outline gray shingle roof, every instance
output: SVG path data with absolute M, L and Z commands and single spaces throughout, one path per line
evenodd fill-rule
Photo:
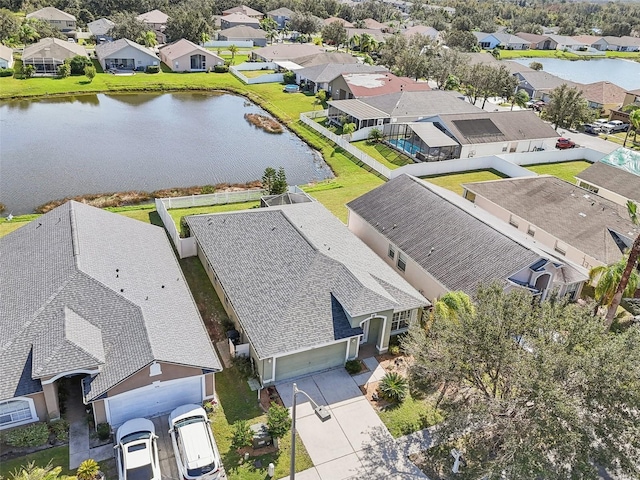
M 517 72 L 518 75 L 536 90 L 541 91 L 551 90 L 565 84 L 570 87 L 576 86 L 578 84 L 561 78 L 544 71 L 527 70 Z
M 156 54 L 147 48 L 139 44 L 128 39 L 123 38 L 117 40 L 96 45 L 95 51 L 98 58 L 108 58 L 128 46 L 132 47 L 149 56 L 157 60 L 159 60 Z
M 115 25 L 115 23 L 108 19 L 104 18 L 99 19 L 94 21 L 87 24 L 88 28 L 93 35 L 106 35 Z
M 240 25 L 219 31 L 219 37 L 227 39 L 231 38 L 232 39 L 242 38 L 253 39 L 266 39 L 266 32 L 263 30 L 244 25 Z
M 370 250 L 327 210 L 316 202 L 312 202 L 231 213 L 187 217 L 187 223 L 213 268 L 238 316 L 242 327 L 260 358 L 304 349 L 362 333 L 361 328 L 351 328 L 346 318 L 339 315 L 335 302 L 351 317 L 387 310 L 405 310 L 428 304 L 423 297 Z M 389 283 L 393 288 L 384 288 Z
M 332 81 L 342 74 L 349 73 L 363 73 L 384 72 L 388 71 L 385 67 L 379 66 L 355 63 L 353 64 L 344 64 L 328 63 L 330 64 L 325 64 L 308 67 L 296 71 L 296 74 L 303 78 L 307 79 L 316 83 L 327 83 Z
M 581 179 L 592 184 L 619 194 L 629 199 L 640 202 L 640 176 L 601 162 L 596 162 L 584 171 L 576 175 L 576 178 Z
M 401 175 L 347 204 L 348 208 L 361 217 L 449 290 L 461 290 L 473 295 L 480 283 L 493 280 L 504 280 L 541 257 L 538 255 L 437 194 L 422 182 L 406 175 Z
M 481 109 L 465 101 L 463 97 L 456 92 L 438 90 L 411 92 L 406 91 L 360 99 L 368 105 L 388 113 L 392 117 L 427 117 L 444 113 L 466 113 L 483 112 Z
M 628 218 L 625 208 L 579 187 L 551 176 L 506 179 L 498 181 L 473 183 L 464 185 L 467 189 L 505 209 L 570 245 L 606 264 L 615 262 L 623 255 L 612 237 L 610 230 L 629 239 L 637 235 L 640 229 L 632 224 Z
M 221 366 L 163 229 L 75 202 L 69 202 L 0 239 L 0 256 L 3 260 L 3 273 L 0 277 L 0 362 L 3 380 L 0 384 L 0 399 L 40 391 L 42 385 L 34 378 L 57 374 L 79 368 L 100 367 L 100 373 L 92 379 L 86 390 L 86 400 L 91 401 L 153 361 L 160 361 L 215 370 Z
M 26 18 L 34 18 L 41 19 L 47 21 L 55 20 L 56 21 L 76 21 L 76 17 L 68 13 L 51 6 L 49 6 L 28 14 L 27 13 Z

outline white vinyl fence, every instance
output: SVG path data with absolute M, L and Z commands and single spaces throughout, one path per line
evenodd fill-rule
M 386 178 L 390 179 L 392 170 L 365 153 L 361 150 L 353 146 L 343 137 L 335 134 L 312 119 L 314 118 L 326 115 L 326 109 L 325 111 L 300 113 L 300 119 L 301 121 L 327 138 L 356 158 Z
M 155 200 L 156 209 L 178 253 L 179 258 L 183 258 L 197 255 L 195 237 L 183 238 L 180 237 L 180 233 L 179 226 L 175 223 L 168 210 L 174 208 L 185 208 L 244 202 L 258 200 L 267 193 L 263 190 L 245 190 L 247 191 L 229 192 L 201 195 L 196 195 L 181 197 L 157 198 Z
M 225 41 L 217 40 L 215 41 L 209 41 L 204 43 L 204 47 L 213 48 L 219 47 L 222 48 L 227 48 L 233 45 L 239 48 L 253 48 L 254 44 L 252 40 L 246 41 Z
M 231 66 L 229 70 L 233 75 L 245 84 L 277 83 L 282 83 L 284 79 L 283 73 L 272 73 L 250 78 L 245 76 L 240 72 L 245 71 L 276 70 L 278 67 L 274 62 L 246 62 L 235 66 Z

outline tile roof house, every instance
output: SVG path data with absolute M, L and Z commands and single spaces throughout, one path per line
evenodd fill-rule
M 151 50 L 139 44 L 125 38 L 114 41 L 96 45 L 95 50 L 96 56 L 100 64 L 105 71 L 112 69 L 121 70 L 144 70 L 146 67 L 160 64 L 160 60 L 156 54 Z
M 173 72 L 190 72 L 205 71 L 212 68 L 216 65 L 224 65 L 224 60 L 216 55 L 212 52 L 186 39 L 181 39 L 163 47 L 159 51 L 160 58 Z
M 611 111 L 620 108 L 625 98 L 626 90 L 609 81 L 601 81 L 583 85 L 578 85 L 578 89 L 582 91 L 584 98 L 587 100 L 589 107 L 599 111 L 601 115 L 608 117 Z
M 329 86 L 330 82 L 342 74 L 349 73 L 375 73 L 388 71 L 385 67 L 376 65 L 370 65 L 357 63 L 347 64 L 330 63 L 306 67 L 296 71 L 296 83 L 304 82 L 311 91 L 315 93 L 320 90 L 324 90 L 330 93 Z
M 261 47 L 265 47 L 267 44 L 266 32 L 263 30 L 244 25 L 239 25 L 218 32 L 218 40 L 223 41 L 252 41 L 254 46 Z
M 186 222 L 197 246 L 197 253 L 229 316 L 235 323 L 240 335 L 239 343 L 236 348 L 248 350 L 262 385 L 269 384 L 338 366 L 357 356 L 360 344 L 375 345 L 379 352 L 387 351 L 390 336 L 406 331 L 410 322 L 416 320 L 419 309 L 430 304 L 423 297 L 358 239 L 335 217 L 316 201 L 227 213 L 186 217 Z
M 76 30 L 76 17 L 58 9 L 50 6 L 51 7 L 46 7 L 26 15 L 27 20 L 31 18 L 42 20 L 50 24 L 50 25 L 63 32 L 70 32 Z
M 582 266 L 588 270 L 595 266 L 610 264 L 622 258 L 623 250 L 631 246 L 632 240 L 640 232 L 640 228 L 633 225 L 628 217 L 626 208 L 580 187 L 551 176 L 539 176 L 464 184 L 466 198 L 474 202 L 477 207 L 485 210 L 522 231 L 527 232 L 539 243 L 556 252 L 569 261 Z
M 96 42 L 112 41 L 113 39 L 109 33 L 111 29 L 115 26 L 115 23 L 110 20 L 106 18 L 101 18 L 87 24 L 87 26 L 92 35 L 96 38 Z
M 13 49 L 2 44 L 0 44 L 0 68 L 13 68 L 14 63 L 13 54 Z
M 480 284 L 495 281 L 503 282 L 506 288 L 524 288 L 544 299 L 556 286 L 562 294 L 577 296 L 586 277 L 585 273 L 534 247 L 524 235 L 517 234 L 512 228 L 474 208 L 459 195 L 403 173 L 379 187 L 348 203 L 348 228 L 369 246 L 390 266 L 398 271 L 410 283 L 432 302 L 447 292 L 459 290 L 473 296 Z
M 36 69 L 35 73 L 38 75 L 57 75 L 57 68 L 64 63 L 66 59 L 70 59 L 76 56 L 81 56 L 88 57 L 88 53 L 83 46 L 56 38 L 45 38 L 34 44 L 26 46 L 23 51 L 22 56 L 23 65 L 33 65 Z
M 221 28 L 223 30 L 231 28 L 237 26 L 247 26 L 252 28 L 259 29 L 260 27 L 260 22 L 257 18 L 248 16 L 242 13 L 231 13 L 220 18 Z
M 630 150 L 620 148 L 576 175 L 577 184 L 581 187 L 625 207 L 629 199 L 640 204 L 640 154 Z M 628 166 L 609 160 L 613 156 L 621 156 L 628 158 Z M 635 169 L 630 166 L 634 165 Z
M 389 72 L 384 73 L 363 73 L 343 74 L 330 82 L 330 87 L 333 99 L 338 100 L 377 96 L 393 93 L 397 93 L 405 91 L 427 91 L 431 90 L 427 82 L 418 82 L 412 79 L 405 77 L 399 77 Z
M 264 17 L 263 13 L 245 5 L 238 6 L 227 9 L 222 12 L 223 16 L 227 16 L 238 13 L 260 20 Z
M 107 422 L 114 428 L 131 418 L 165 413 L 186 402 L 197 403 L 214 396 L 214 375 L 221 367 L 195 303 L 165 233 L 160 228 L 79 203 L 70 201 L 0 239 L 0 255 L 3 259 L 3 273 L 0 277 L 0 368 L 3 376 L 0 385 L 0 430 L 31 422 L 60 418 L 58 387 L 63 378 L 72 376 L 82 380 L 82 389 L 68 391 L 68 395 L 82 395 L 84 404 L 92 405 L 95 424 Z

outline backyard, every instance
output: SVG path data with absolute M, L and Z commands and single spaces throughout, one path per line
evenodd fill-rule
M 395 169 L 402 166 L 414 163 L 412 159 L 406 155 L 397 151 L 386 144 L 381 142 L 376 143 L 372 143 L 366 140 L 360 141 L 350 143 L 381 163 L 391 169 Z
M 584 161 L 575 161 L 541 164 L 524 166 L 528 169 L 540 175 L 552 175 L 571 183 L 575 183 L 575 176 L 583 171 L 591 165 L 591 163 L 583 160 Z
M 500 172 L 492 169 L 487 170 L 476 170 L 464 172 L 433 176 L 421 177 L 422 179 L 434 184 L 452 191 L 462 196 L 463 190 L 462 184 L 483 181 L 496 180 L 508 177 Z

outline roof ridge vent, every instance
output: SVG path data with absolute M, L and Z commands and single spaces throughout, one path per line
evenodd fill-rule
M 72 201 L 69 204 L 69 213 L 70 219 L 71 233 L 72 249 L 74 257 L 79 255 L 79 242 L 77 229 L 77 225 L 75 213 Z

